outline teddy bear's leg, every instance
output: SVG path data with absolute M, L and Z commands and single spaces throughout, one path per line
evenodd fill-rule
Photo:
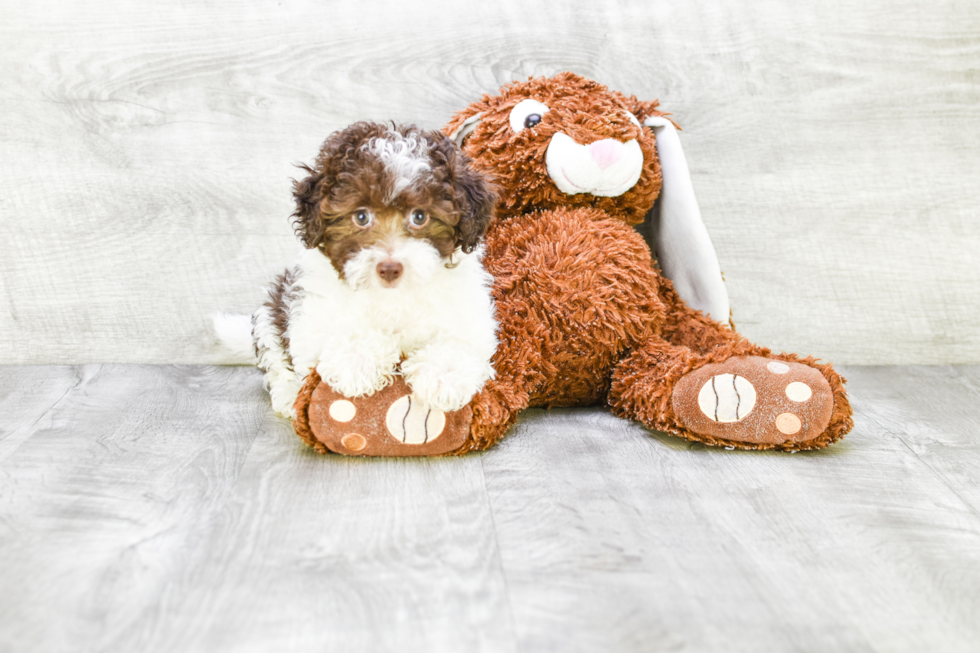
M 851 410 L 843 386 L 843 379 L 828 365 L 818 365 L 813 358 L 799 359 L 792 354 L 774 355 L 768 350 L 744 341 L 731 346 L 722 346 L 706 354 L 697 354 L 690 350 L 655 338 L 639 348 L 616 367 L 608 401 L 616 414 L 642 422 L 651 428 L 710 445 L 750 449 L 808 450 L 822 448 L 841 438 L 852 427 Z
M 470 404 L 473 416 L 468 440 L 456 453 L 487 449 L 499 441 L 516 421 L 519 413 L 529 406 L 532 391 L 544 383 L 542 355 L 544 334 L 548 333 L 550 325 L 535 316 L 535 312 L 529 309 L 527 300 L 521 292 L 499 293 L 495 295 L 498 345 L 492 359 L 494 375 L 474 397 Z M 498 279 L 498 287 L 510 281 Z
M 775 355 L 768 349 L 752 344 L 739 334 L 681 303 L 667 282 L 661 294 L 669 310 L 663 338 L 652 338 L 619 364 L 614 372 L 609 401 L 616 413 L 642 422 L 649 427 L 710 445 L 754 449 L 805 450 L 825 447 L 841 438 L 852 427 L 851 410 L 842 379 L 830 365 L 820 365 L 812 358 L 802 359 L 792 354 Z
M 516 421 L 518 415 L 528 404 L 528 394 L 516 389 L 514 384 L 498 378 L 487 382 L 482 391 L 476 395 L 470 405 L 473 415 L 468 439 L 456 453 L 464 453 L 468 451 L 488 449 L 499 441 Z

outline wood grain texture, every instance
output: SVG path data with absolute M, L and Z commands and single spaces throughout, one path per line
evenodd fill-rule
M 0 8 L 0 257 L 0 361 L 13 363 L 146 362 L 221 362 L 225 356 L 208 338 L 206 316 L 217 309 L 250 312 L 263 298 L 261 287 L 293 257 L 296 245 L 289 228 L 291 163 L 310 160 L 326 134 L 357 119 L 391 119 L 435 127 L 479 96 L 511 80 L 570 69 L 644 98 L 659 98 L 685 129 L 682 136 L 707 225 L 718 250 L 740 329 L 759 343 L 846 363 L 980 363 L 980 272 L 975 259 L 980 246 L 980 113 L 975 63 L 980 53 L 980 5 L 953 0 L 884 2 L 830 1 L 801 6 L 776 2 L 620 3 L 490 3 L 314 2 L 138 3 L 102 0 L 89 3 L 5 3 Z
M 558 426 L 527 420 L 520 452 L 507 457 L 507 467 L 488 470 L 488 480 L 514 612 L 524 615 L 517 634 L 526 650 L 553 650 L 563 643 L 563 633 L 574 626 L 580 636 L 561 650 L 739 650 L 919 650 L 935 646 L 944 650 L 970 651 L 980 634 L 972 616 L 978 605 L 980 525 L 977 515 L 900 442 L 869 442 L 858 433 L 837 451 L 808 456 L 744 456 L 684 447 L 665 441 L 652 450 L 649 435 L 630 425 L 614 426 L 605 415 L 587 435 L 613 444 L 584 443 L 577 437 L 573 451 L 558 454 L 581 415 L 558 415 Z M 527 465 L 548 467 L 548 475 L 529 475 Z M 519 447 L 517 437 L 504 446 Z
M 980 513 L 976 508 L 976 466 L 980 457 L 976 423 L 959 418 L 977 404 L 976 368 L 850 368 L 857 429 L 842 443 L 822 452 L 792 455 L 721 452 L 650 434 L 639 426 L 593 410 L 530 412 L 496 455 L 486 457 L 488 485 L 514 612 L 523 615 L 517 634 L 524 650 L 839 650 L 972 650 L 980 636 L 975 614 L 980 602 Z M 583 634 L 571 645 L 560 635 L 573 625 Z M 942 395 L 954 410 L 951 415 L 933 402 Z
M 11 454 L 38 429 L 44 427 L 52 411 L 81 381 L 78 369 L 64 366 L 30 366 L 8 367 L 0 367 L 0 415 L 4 416 L 0 424 L 0 463 Z
M 351 459 L 317 454 L 306 448 L 281 418 L 270 418 L 251 451 L 235 494 L 214 524 L 202 561 L 187 573 L 188 589 L 181 604 L 167 617 L 164 636 L 150 648 L 161 651 L 402 651 L 516 651 L 505 586 L 480 459 Z
M 178 579 L 206 551 L 201 548 L 216 511 L 225 505 L 266 410 L 259 377 L 249 369 L 85 366 L 72 372 L 80 380 L 34 427 L 19 448 L 0 463 L 0 557 L 3 561 L 0 600 L 0 651 L 144 650 L 145 643 L 152 640 L 172 601 L 180 600 Z M 16 372 L 25 382 L 31 380 L 31 371 Z
M 528 411 L 504 443 L 486 453 L 446 459 L 351 459 L 313 454 L 270 409 L 256 369 L 106 365 L 102 366 L 0 368 L 0 406 L 9 407 L 17 389 L 41 388 L 47 376 L 52 390 L 22 411 L 0 413 L 0 433 L 28 432 L 0 464 L 0 653 L 19 651 L 504 651 L 806 651 L 973 652 L 980 637 L 980 440 L 973 414 L 980 399 L 980 367 L 847 367 L 857 426 L 847 439 L 826 450 L 799 454 L 713 450 L 658 434 L 596 408 Z

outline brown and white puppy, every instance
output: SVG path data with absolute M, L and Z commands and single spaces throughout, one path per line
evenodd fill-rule
M 305 248 L 297 264 L 278 277 L 269 290 L 270 300 L 253 314 L 252 333 L 259 367 L 264 370 L 275 411 L 292 418 L 294 400 L 306 376 L 315 368 L 323 380 L 348 397 L 369 395 L 389 384 L 398 367 L 418 400 L 446 412 L 462 408 L 493 374 L 490 360 L 497 345 L 490 287 L 492 280 L 480 265 L 481 241 L 492 216 L 496 195 L 483 177 L 471 169 L 468 158 L 442 133 L 418 128 L 359 122 L 328 137 L 312 167 L 303 166 L 309 176 L 294 184 L 294 230 Z

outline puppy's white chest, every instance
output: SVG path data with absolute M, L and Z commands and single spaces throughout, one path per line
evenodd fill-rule
M 336 296 L 307 293 L 304 297 L 298 313 L 291 322 L 289 335 L 291 352 L 296 369 L 310 369 L 318 363 L 321 356 L 332 351 L 339 351 L 362 339 L 384 339 L 388 346 L 407 353 L 416 347 L 419 337 L 427 331 L 425 324 L 428 315 L 423 307 L 416 306 L 413 311 L 397 303 L 387 303 L 361 293 L 343 291 Z

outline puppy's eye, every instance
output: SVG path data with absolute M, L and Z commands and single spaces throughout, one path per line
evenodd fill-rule
M 509 122 L 511 127 L 514 132 L 519 132 L 526 128 L 533 128 L 541 122 L 543 116 L 551 109 L 542 103 L 536 100 L 530 99 L 525 99 L 518 103 L 511 111 L 509 118 Z
M 372 220 L 370 215 L 367 211 L 363 210 L 358 210 L 352 215 L 352 219 L 355 225 L 362 227 L 365 227 L 371 224 Z
M 427 224 L 429 220 L 429 216 L 425 212 L 420 209 L 416 209 L 412 211 L 410 218 L 410 222 L 412 226 L 417 227 L 421 227 Z

